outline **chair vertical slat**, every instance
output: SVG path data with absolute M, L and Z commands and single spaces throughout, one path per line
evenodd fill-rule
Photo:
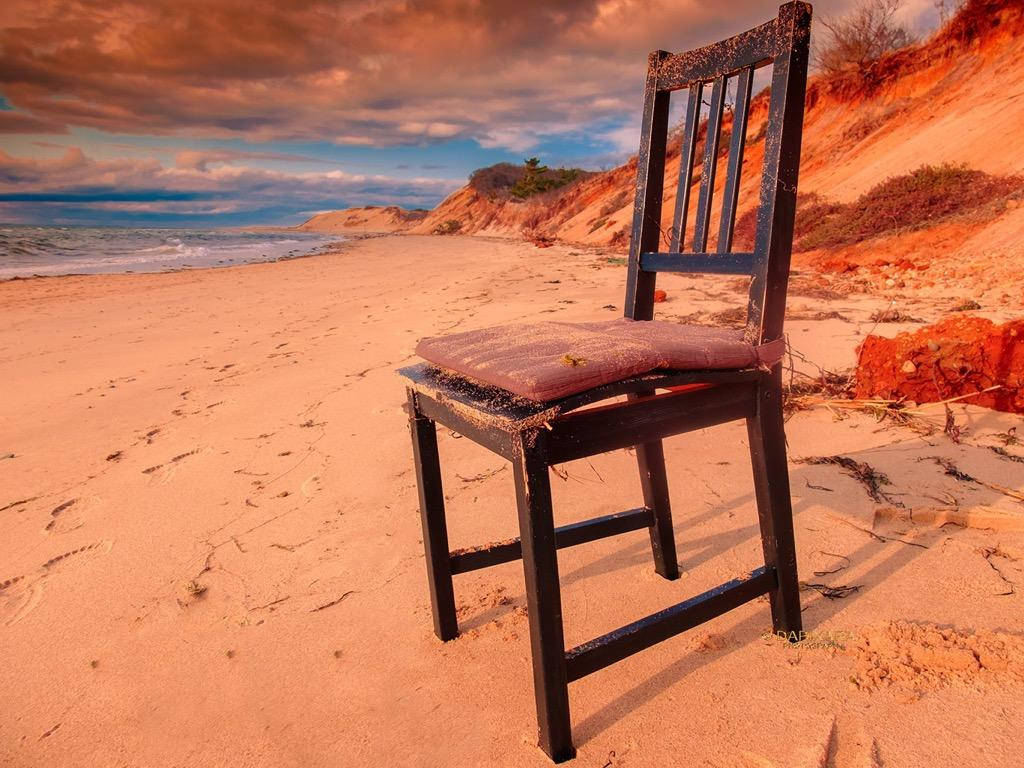
M 680 166 L 669 252 L 676 253 L 680 252 L 680 245 L 684 242 L 688 213 L 699 122 L 703 82 L 697 82 L 689 88 L 680 153 Z
M 626 295 L 624 306 L 624 316 L 637 320 L 649 320 L 653 318 L 654 293 L 656 274 L 642 271 L 640 267 L 640 253 L 657 251 L 661 237 L 661 218 L 669 112 L 670 92 L 657 89 L 658 69 L 662 61 L 671 54 L 665 51 L 654 51 L 649 56 L 640 143 L 637 161 L 637 184 L 629 256 Z
M 749 67 L 741 71 L 737 79 L 737 86 L 730 143 L 726 181 L 724 190 L 722 212 L 716 249 L 720 254 L 731 251 L 742 168 L 754 68 Z
M 795 214 L 807 72 L 811 7 L 805 3 L 793 2 L 780 7 L 777 45 L 779 52 L 774 61 L 762 181 L 757 221 L 754 254 L 760 257 L 762 266 L 756 271 L 751 284 L 747 328 L 751 339 L 761 344 L 782 337 Z
M 704 153 L 693 244 L 693 251 L 697 253 L 706 252 L 711 210 L 711 200 L 713 196 L 724 102 L 726 76 L 722 75 L 714 80 L 706 131 Z

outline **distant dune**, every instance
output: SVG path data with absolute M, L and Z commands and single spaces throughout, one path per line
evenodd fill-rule
M 402 232 L 422 221 L 429 213 L 425 210 L 408 210 L 395 206 L 380 207 L 374 206 L 365 206 L 317 214 L 296 228 L 301 230 L 326 233 L 365 232 Z

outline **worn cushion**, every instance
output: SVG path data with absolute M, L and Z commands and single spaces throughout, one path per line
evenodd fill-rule
M 462 376 L 509 391 L 534 401 L 547 402 L 658 369 L 683 370 L 738 369 L 772 365 L 782 358 L 784 343 L 781 339 L 758 347 L 745 340 L 743 331 L 656 321 L 637 321 L 621 318 L 610 321 L 587 323 L 544 322 L 533 324 L 514 324 L 422 339 L 415 352 L 427 361 Z

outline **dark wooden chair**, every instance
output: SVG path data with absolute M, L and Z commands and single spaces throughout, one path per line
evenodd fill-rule
M 546 403 L 531 402 L 425 363 L 401 370 L 409 380 L 408 400 L 435 634 L 444 641 L 458 635 L 452 576 L 521 558 L 523 562 L 541 748 L 557 763 L 574 757 L 567 684 L 765 594 L 769 595 L 773 629 L 797 638 L 802 630 L 782 406 L 781 366 L 735 370 L 657 370 Z M 685 54 L 651 53 L 646 82 L 632 237 L 629 249 L 625 317 L 640 321 L 653 320 L 655 277 L 659 271 L 751 275 L 746 334 L 756 344 L 782 338 L 794 219 L 805 91 L 811 7 L 803 2 L 783 4 L 776 19 L 727 40 Z M 765 565 L 747 575 L 566 651 L 564 646 L 557 550 L 629 531 L 649 528 L 655 568 L 666 579 L 678 578 L 662 438 L 738 419 L 747 424 Z M 437 421 L 508 459 L 513 464 L 520 538 L 461 551 L 449 551 L 435 425 Z M 548 467 L 554 464 L 635 445 L 644 501 L 640 508 L 555 528 L 552 515 Z M 751 89 L 756 68 L 773 65 L 754 251 L 731 252 Z M 688 88 L 682 144 L 682 162 L 669 252 L 661 252 L 661 215 L 671 92 Z M 727 82 L 735 79 L 736 94 L 716 253 L 706 252 Z M 691 251 L 685 253 L 686 223 L 703 93 L 710 83 L 710 105 Z M 626 394 L 600 407 L 579 410 L 582 406 Z M 676 389 L 685 384 L 711 385 Z

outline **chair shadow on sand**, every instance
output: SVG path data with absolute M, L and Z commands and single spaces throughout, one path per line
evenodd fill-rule
M 615 697 L 575 724 L 574 732 L 580 743 L 585 743 L 639 707 L 679 683 L 696 670 L 761 640 L 763 632 L 770 629 L 768 617 L 759 611 L 723 630 L 740 640 L 721 649 L 705 650 L 701 652 L 683 651 L 679 658 Z M 936 540 L 949 535 L 950 525 L 918 529 L 918 537 L 911 541 L 888 535 L 879 537 L 869 525 L 862 528 L 849 519 L 851 525 L 863 531 L 864 542 L 854 550 L 843 554 L 852 568 L 866 559 L 876 559 L 880 548 L 889 547 L 888 552 L 865 571 L 856 573 L 857 588 L 838 600 L 818 596 L 804 602 L 802 610 L 811 632 L 891 578 L 927 550 Z M 720 502 L 697 514 L 678 513 L 674 528 L 677 540 L 684 531 L 711 521 L 733 510 L 745 509 L 751 519 L 747 525 L 689 540 L 680 540 L 681 569 L 688 570 L 738 548 L 760 537 L 752 490 Z M 612 552 L 562 574 L 560 579 L 566 587 L 609 573 L 650 566 L 650 546 L 646 537 L 637 536 L 635 541 Z M 864 455 L 878 455 L 879 451 L 907 453 L 906 462 L 924 461 L 942 450 L 943 443 L 920 445 L 910 441 L 843 453 L 855 459 Z M 509 614 L 524 598 L 521 586 L 510 602 L 459 619 L 465 629 L 478 629 Z M 822 506 L 821 500 L 798 495 L 794 500 L 794 525 L 799 528 L 809 508 Z M 805 465 L 797 463 L 790 471 L 794 489 L 802 488 L 819 477 Z M 973 433 L 986 424 L 997 424 L 994 414 L 973 414 L 970 425 Z M 993 491 L 986 501 L 995 501 L 1001 495 Z M 811 574 L 801 573 L 802 582 L 812 581 Z M 942 469 L 936 465 L 937 477 L 942 475 Z

